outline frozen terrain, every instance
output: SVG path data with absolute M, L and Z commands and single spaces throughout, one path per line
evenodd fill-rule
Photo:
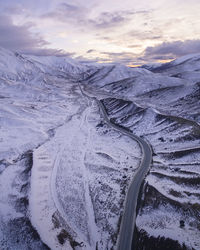
M 60 238 L 60 242 L 71 239 L 71 247 L 74 244 L 80 245 L 86 249 L 93 249 L 97 246 L 101 249 L 111 248 L 115 244 L 119 230 L 118 226 L 120 217 L 123 211 L 122 208 L 127 185 L 133 177 L 134 171 L 138 166 L 140 161 L 140 150 L 137 143 L 113 130 L 106 126 L 98 114 L 98 107 L 95 103 L 90 106 L 85 105 L 84 100 L 78 113 L 69 119 L 67 123 L 59 128 L 52 139 L 37 149 L 34 153 L 34 161 L 32 175 L 31 196 L 30 194 L 32 220 L 46 244 L 53 246 L 50 241 L 56 236 Z M 54 226 L 57 233 L 52 232 L 52 238 L 46 233 L 47 227 L 50 233 Z M 52 218 L 56 218 L 59 221 L 65 221 L 65 223 L 58 222 L 56 226 Z M 51 198 L 56 206 L 52 209 L 52 203 L 48 204 Z M 63 250 L 67 246 L 63 244 Z M 70 236 L 66 235 L 67 231 Z
M 153 165 L 148 176 L 146 178 L 137 218 L 134 239 L 136 249 L 177 249 L 200 249 L 200 194 L 199 190 L 200 180 L 200 128 L 199 124 L 200 120 L 200 79 L 199 75 L 200 69 L 200 55 L 192 55 L 162 66 L 159 66 L 157 70 L 153 68 L 152 72 L 160 72 L 150 74 L 145 72 L 141 75 L 131 76 L 117 81 L 108 81 L 108 74 L 105 75 L 105 85 L 103 85 L 104 79 L 103 74 L 97 82 L 94 74 L 91 79 L 85 80 L 85 87 L 88 92 L 98 93 L 107 110 L 109 116 L 112 121 L 131 130 L 135 134 L 141 136 L 151 144 L 154 153 L 153 158 Z
M 0 197 L 0 249 L 102 249 L 116 249 L 127 190 L 141 162 L 142 152 L 137 142 L 109 126 L 105 121 L 94 98 L 87 98 L 79 88 L 80 81 L 85 92 L 101 101 L 105 108 L 108 116 L 112 122 L 120 125 L 149 142 L 153 151 L 153 161 L 151 169 L 146 178 L 138 202 L 136 225 L 134 236 L 135 249 L 172 249 L 200 249 L 200 114 L 200 55 L 190 55 L 163 65 L 150 65 L 145 68 L 129 68 L 121 65 L 107 64 L 83 65 L 69 58 L 25 56 L 0 48 L 0 186 L 2 191 Z
M 1 187 L 4 191 L 0 196 L 0 248 L 7 249 L 55 249 L 96 249 L 112 248 L 116 245 L 124 204 L 126 191 L 140 163 L 141 154 L 139 145 L 133 140 L 106 125 L 96 102 L 89 99 L 82 95 L 77 80 L 95 72 L 98 68 L 89 68 L 68 59 L 58 58 L 26 57 L 2 49 L 0 61 L 2 66 L 0 73 L 1 95 L 1 130 L 0 137 Z

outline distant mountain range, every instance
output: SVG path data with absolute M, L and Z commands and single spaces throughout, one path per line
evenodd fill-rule
M 85 64 L 66 57 L 24 55 L 0 48 L 0 186 L 2 191 L 0 195 L 0 249 L 75 249 L 116 249 L 120 226 L 127 190 L 142 157 L 142 153 L 138 144 L 109 127 L 104 121 L 96 103 L 82 95 L 79 85 L 83 86 L 85 92 L 101 101 L 110 120 L 148 141 L 152 148 L 153 154 L 152 166 L 144 182 L 138 202 L 138 206 L 134 239 L 135 249 L 155 250 L 164 249 L 200 249 L 200 54 L 188 55 L 165 64 L 151 64 L 136 68 L 131 68 L 118 64 Z

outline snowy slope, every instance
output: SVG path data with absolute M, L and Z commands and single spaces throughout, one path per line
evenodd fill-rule
M 63 77 L 65 76 L 69 78 L 78 77 L 83 73 L 90 69 L 91 67 L 81 64 L 70 58 L 63 57 L 49 56 L 34 56 L 22 55 L 16 52 L 12 52 L 2 48 L 0 48 L 0 76 L 4 77 L 4 78 L 12 80 L 29 81 L 36 77 L 37 75 L 44 74 L 55 75 L 58 77 Z
M 85 66 L 79 65 L 76 68 L 76 63 L 69 59 L 63 60 L 63 68 L 67 70 L 68 80 L 63 77 L 57 76 L 60 70 L 59 59 L 53 57 L 51 61 L 51 67 L 48 65 L 44 65 L 45 58 L 37 58 L 37 62 L 33 58 L 21 55 L 1 48 L 0 51 L 0 166 L 1 190 L 5 190 L 0 196 L 0 249 L 47 249 L 47 246 L 40 240 L 40 236 L 31 224 L 28 210 L 31 168 L 33 163 L 33 150 L 50 139 L 54 134 L 55 129 L 61 126 L 76 112 L 78 107 L 69 103 L 77 99 L 76 94 L 70 95 L 71 90 L 74 86 L 73 77 L 76 73 L 76 77 L 87 69 Z
M 145 69 L 139 68 L 129 68 L 123 65 L 118 64 L 114 65 L 110 64 L 106 65 L 104 64 L 103 66 L 99 67 L 97 71 L 92 74 L 91 74 L 83 79 L 84 80 L 88 83 L 98 85 L 100 88 L 100 86 L 104 86 L 113 82 L 126 79 L 126 78 L 137 77 L 143 75 L 149 75 L 153 74 L 149 71 Z
M 55 249 L 71 249 L 76 245 L 78 249 L 81 245 L 85 249 L 94 249 L 98 245 L 99 249 L 112 248 L 116 243 L 119 230 L 119 222 L 122 215 L 126 191 L 131 180 L 140 162 L 141 154 L 138 144 L 106 126 L 100 115 L 98 105 L 82 96 L 79 86 L 76 80 L 81 79 L 99 70 L 102 66 L 85 66 L 67 58 L 25 56 L 1 49 L 0 102 L 0 169 L 1 189 L 5 191 L 0 196 L 0 248 L 5 249 Z M 15 229 L 15 237 L 9 232 L 11 227 Z M 120 72 L 125 76 L 126 72 Z
M 80 78 L 80 75 L 87 72 L 88 71 L 92 70 L 90 66 L 85 65 L 81 64 L 74 60 L 70 58 L 63 57 L 43 56 L 44 57 L 38 56 L 26 56 L 27 59 L 34 63 L 39 69 L 47 74 L 47 73 L 52 75 L 53 74 L 59 77 L 74 78 Z M 93 70 L 95 69 L 94 65 L 93 67 L 92 65 Z
M 104 76 L 105 72 L 100 72 L 103 74 L 101 82 L 97 81 L 94 74 L 85 84 L 85 90 L 96 95 L 101 98 L 107 110 L 108 115 L 112 121 L 131 130 L 135 134 L 141 136 L 151 144 L 153 151 L 153 164 L 150 172 L 146 179 L 146 183 L 144 187 L 144 191 L 136 223 L 137 227 L 135 234 L 136 239 L 135 244 L 136 249 L 175 249 L 199 249 L 200 245 L 199 217 L 200 211 L 200 194 L 199 190 L 200 170 L 199 157 L 200 143 L 200 84 L 199 86 L 200 78 L 199 72 L 200 64 L 199 55 L 190 55 L 159 68 L 154 74 L 144 74 L 117 80 L 118 79 L 103 82 L 103 78 L 108 79 L 109 75 Z M 180 225 L 184 222 L 184 226 Z
M 38 74 L 40 71 L 33 63 L 29 61 L 24 57 L 16 52 L 13 52 L 0 48 L 0 76 L 6 79 L 15 80 L 30 80 L 33 76 L 34 75 Z
M 3 191 L 0 196 L 0 249 L 64 249 L 115 249 L 118 236 L 126 192 L 142 157 L 138 143 L 108 127 L 102 118 L 97 105 L 93 99 L 89 99 L 82 95 L 78 83 L 83 83 L 85 92 L 102 100 L 112 121 L 130 129 L 134 133 L 141 136 L 151 144 L 154 153 L 152 169 L 146 179 L 140 208 L 137 219 L 137 244 L 138 249 L 142 246 L 147 250 L 150 236 L 152 248 L 156 250 L 167 242 L 178 249 L 184 244 L 190 249 L 200 248 L 199 219 L 199 184 L 200 168 L 199 164 L 200 114 L 200 55 L 191 55 L 158 67 L 153 64 L 154 72 L 141 68 L 130 68 L 117 64 L 91 64 L 85 65 L 68 58 L 54 56 L 50 57 L 26 56 L 0 48 L 0 186 Z M 184 228 L 180 227 L 181 219 L 185 224 Z
M 149 71 L 140 68 L 139 70 L 144 70 L 143 72 L 136 69 L 127 73 L 125 70 L 119 77 L 116 73 L 116 78 L 113 79 L 114 75 L 112 70 L 108 71 L 108 69 L 99 70 L 86 80 L 86 84 L 97 89 L 98 93 L 121 98 L 131 100 L 138 103 L 141 107 L 150 107 L 155 108 L 162 113 L 162 112 L 188 119 L 200 123 L 199 110 L 199 86 L 200 74 L 197 68 L 200 68 L 200 60 L 197 54 L 194 58 L 189 57 L 189 63 L 186 59 L 180 64 L 175 61 L 174 62 L 174 68 L 172 65 L 173 75 L 169 74 L 168 70 L 163 70 L 163 73 L 149 73 Z M 180 70 L 188 69 L 188 65 L 192 62 L 195 64 L 194 71 L 180 72 Z
M 167 63 L 157 67 L 154 67 L 152 71 L 156 73 L 158 72 L 163 73 L 169 75 L 177 74 L 187 72 L 196 72 L 200 71 L 200 54 L 191 54 L 179 58 L 169 63 Z

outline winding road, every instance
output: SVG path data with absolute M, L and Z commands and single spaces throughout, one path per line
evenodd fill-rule
M 150 145 L 146 141 L 139 137 L 133 134 L 127 130 L 111 122 L 108 117 L 106 110 L 102 102 L 95 97 L 90 96 L 85 93 L 81 87 L 79 82 L 79 87 L 83 96 L 84 96 L 88 99 L 91 99 L 96 101 L 98 105 L 107 124 L 114 128 L 116 130 L 138 142 L 141 148 L 142 152 L 142 159 L 139 167 L 129 187 L 126 197 L 124 212 L 121 223 L 119 236 L 117 244 L 117 250 L 133 250 L 132 245 L 132 241 L 134 230 L 136 219 L 136 209 L 138 197 L 141 185 L 150 167 L 152 159 L 152 153 Z

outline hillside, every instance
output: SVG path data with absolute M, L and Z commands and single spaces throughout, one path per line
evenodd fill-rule
M 134 242 L 136 249 L 170 249 L 200 249 L 200 243 L 200 163 L 199 159 L 200 145 L 200 55 L 190 55 L 176 60 L 171 63 L 144 68 L 131 68 L 118 64 L 84 64 L 69 58 L 52 56 L 44 57 L 23 55 L 0 48 L 0 186 L 2 191 L 0 197 L 0 249 L 116 249 L 127 191 L 143 157 L 140 145 L 132 139 L 109 126 L 104 119 L 96 98 L 103 104 L 111 122 L 127 129 L 150 144 L 153 152 L 153 161 L 140 193 L 138 204 Z

